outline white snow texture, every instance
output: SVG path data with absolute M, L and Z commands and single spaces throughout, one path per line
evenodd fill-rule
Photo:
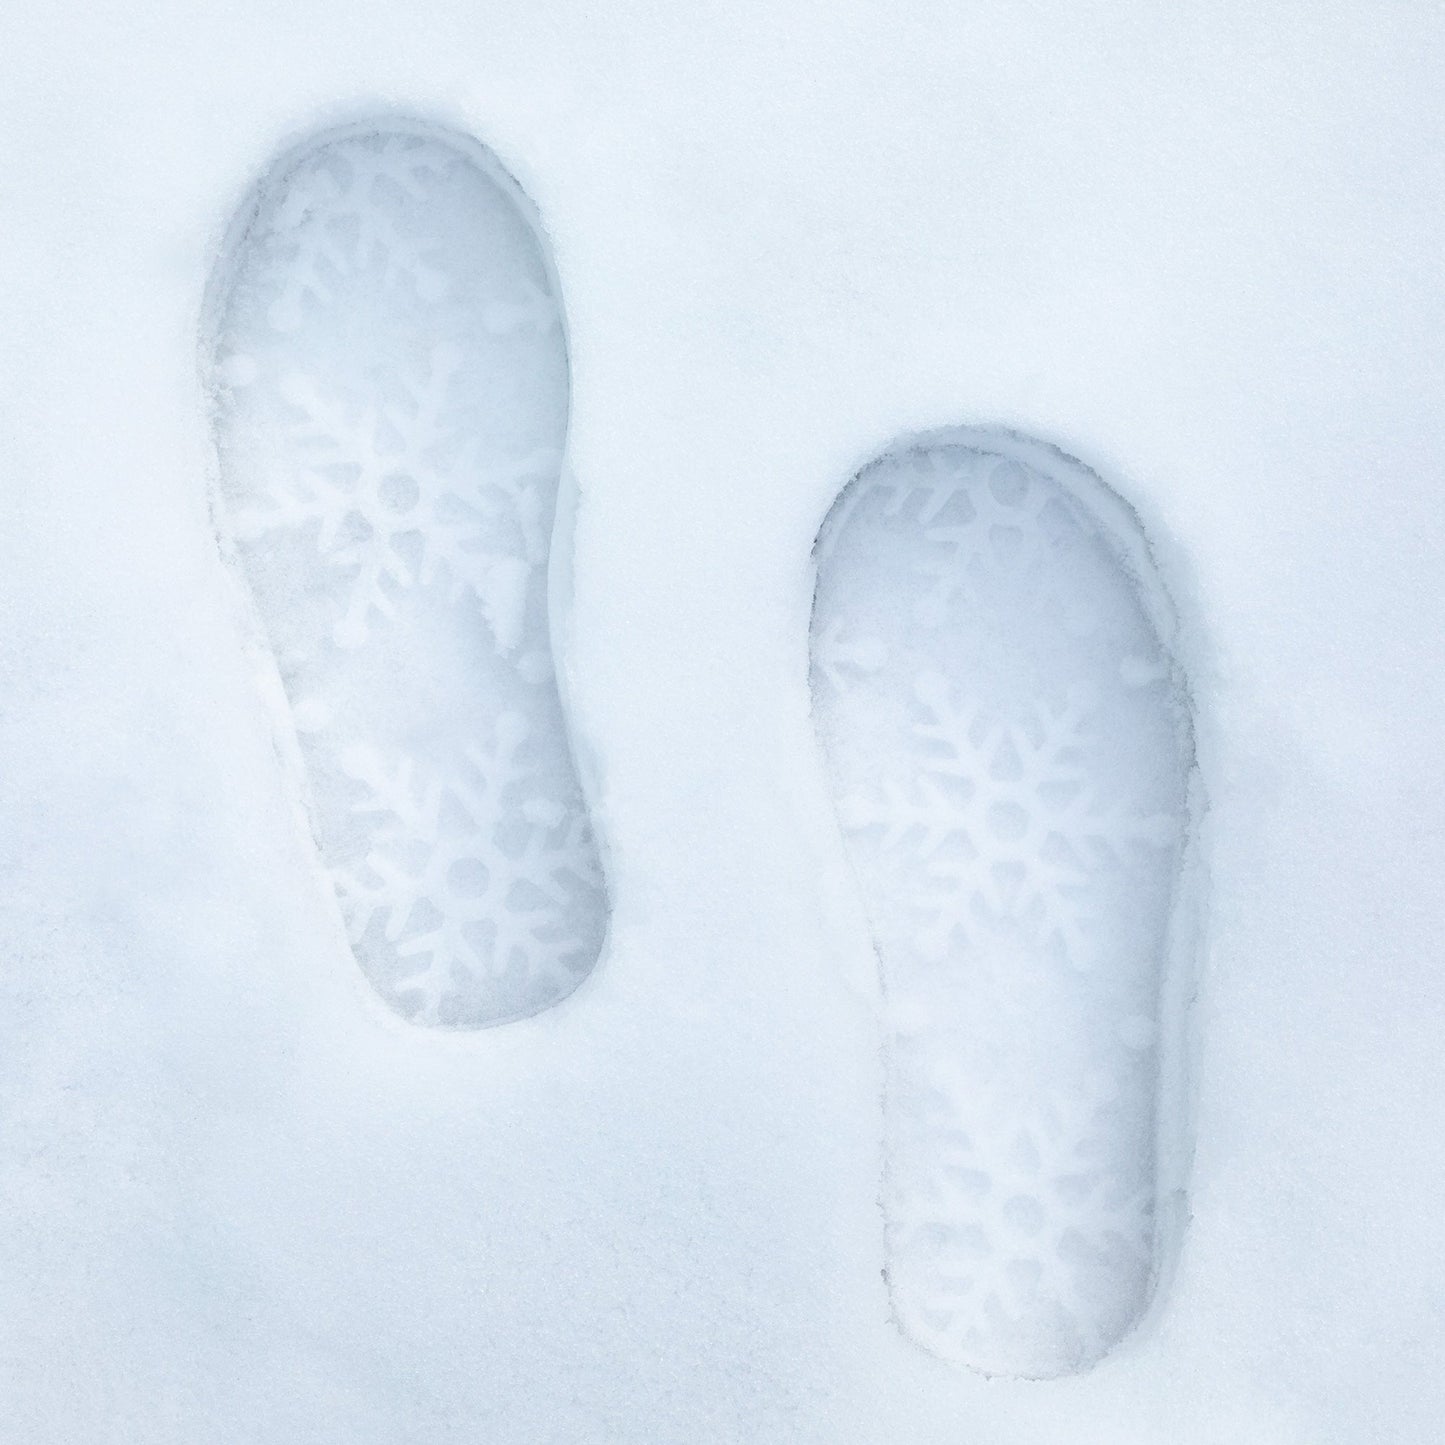
M 497 0 L 2 0 L 0 38 L 0 1445 L 1438 1445 L 1445 1436 L 1445 969 L 1445 586 L 1445 14 L 1422 0 L 969 0 Z

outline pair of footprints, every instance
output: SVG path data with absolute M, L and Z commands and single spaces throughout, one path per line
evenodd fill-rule
M 1146 1312 L 1167 1251 L 1174 1003 L 1170 985 L 1193 767 L 1187 693 L 1168 647 L 1174 624 L 1133 513 L 1081 465 L 1017 436 L 959 431 L 899 444 L 845 487 L 819 533 L 812 638 L 813 715 L 842 830 L 880 956 L 887 1064 L 884 1204 L 889 1291 L 899 1326 L 935 1353 L 988 1372 L 1038 1378 L 1077 1372 L 1101 1358 Z M 246 577 L 287 694 L 308 786 L 311 822 L 360 968 L 386 1003 L 414 1024 L 476 1030 L 537 1013 L 567 996 L 597 962 L 609 915 L 604 878 L 571 752 L 549 635 L 549 565 L 568 421 L 568 356 L 557 282 L 530 205 L 492 157 L 469 139 L 390 120 L 321 135 L 275 163 L 239 219 L 211 295 L 206 355 L 218 450 L 221 528 Z

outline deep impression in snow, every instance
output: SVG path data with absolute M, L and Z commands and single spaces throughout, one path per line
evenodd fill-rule
M 244 573 L 289 702 L 312 826 L 359 965 L 378 993 L 400 1016 L 420 1024 L 475 1028 L 531 1014 L 567 996 L 595 964 L 606 925 L 604 884 L 571 754 L 553 662 L 548 601 L 550 543 L 564 465 L 569 393 L 567 341 L 558 286 L 530 205 L 491 155 L 470 139 L 389 119 L 317 136 L 273 165 L 240 216 L 210 294 L 204 353 L 219 461 L 219 523 Z
M 1160 1224 L 1181 1147 L 1176 1094 L 1183 929 L 1175 920 L 1190 813 L 1192 733 L 1185 683 L 1170 650 L 1173 616 L 1133 513 L 1086 469 L 1050 449 L 1004 434 L 953 432 L 900 445 L 867 468 L 843 491 L 819 534 L 812 646 L 813 710 L 849 855 L 872 922 L 881 968 L 886 1041 L 886 1245 L 893 1312 L 906 1333 L 940 1355 L 991 1373 L 1047 1378 L 1089 1367 L 1125 1334 L 1147 1308 L 1169 1243 Z

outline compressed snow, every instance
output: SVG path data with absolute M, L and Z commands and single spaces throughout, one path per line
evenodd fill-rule
M 1161 1091 L 1161 1027 L 1192 750 L 1185 686 L 1160 637 L 1173 631 L 1171 610 L 1150 570 L 1146 547 L 1125 507 L 1076 464 L 1014 438 L 952 436 L 905 446 L 866 469 L 841 493 L 820 535 L 812 649 L 814 708 L 843 830 L 877 940 L 883 977 L 886 1062 L 884 1203 L 891 1297 L 902 1327 L 928 1349 L 988 1372 L 1046 1379 L 1094 1364 L 1139 1320 L 1157 1276 L 1156 1203 L 1170 1203 L 1156 1164 L 1156 1135 L 1181 1129 Z
M 31 1445 L 436 1445 L 739 1445 L 1421 1445 L 1439 1438 L 1445 1409 L 1445 1260 L 1439 1247 L 1442 874 L 1442 513 L 1445 172 L 1441 19 L 1426 5 L 864 4 L 739 0 L 726 6 L 374 0 L 59 6 L 15 0 L 0 8 L 0 267 L 0 906 L 6 949 L 0 1001 L 0 1439 Z M 1083 460 L 1135 506 L 1181 618 L 1177 651 L 1194 693 L 1208 899 L 1199 964 L 1189 1220 L 1161 1306 L 1092 1370 L 1049 1382 L 990 1379 L 920 1349 L 895 1326 L 884 1280 L 882 1034 L 869 923 L 848 870 L 814 737 L 807 690 L 812 541 L 841 484 L 900 437 L 968 423 L 1029 434 Z M 585 982 L 552 1010 L 485 1031 L 418 1029 L 378 1006 L 337 923 L 333 886 L 303 825 L 206 502 L 216 461 L 197 361 L 204 293 L 236 208 L 279 153 L 335 125 L 395 108 L 485 143 L 537 204 L 566 300 L 576 504 L 560 521 L 559 664 L 613 892 L 609 942 Z
M 282 746 L 299 734 L 316 831 L 359 962 L 384 999 L 413 1022 L 474 1027 L 530 1014 L 565 997 L 595 963 L 605 928 L 605 897 L 558 698 L 548 626 L 547 566 L 566 436 L 567 355 L 558 297 L 533 228 L 490 161 L 422 128 L 385 120 L 321 139 L 270 176 L 215 284 L 211 366 L 223 506 L 291 703 L 292 721 L 279 720 Z

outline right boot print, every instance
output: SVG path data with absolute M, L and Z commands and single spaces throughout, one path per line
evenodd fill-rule
M 1161 1040 L 1173 1030 L 1163 987 L 1188 817 L 1192 732 L 1186 688 L 1169 648 L 1171 616 L 1132 512 L 1087 471 L 1051 449 L 1003 434 L 956 433 L 899 448 L 868 467 L 842 492 L 819 533 L 811 652 L 815 721 L 848 851 L 871 920 L 881 967 L 886 1053 L 884 1204 L 888 1277 L 895 1316 L 904 1332 L 939 1355 L 990 1373 L 1042 1379 L 1084 1369 L 1102 1356 L 1140 1319 L 1155 1285 L 1161 1254 L 1155 1215 L 1161 1111 Z

